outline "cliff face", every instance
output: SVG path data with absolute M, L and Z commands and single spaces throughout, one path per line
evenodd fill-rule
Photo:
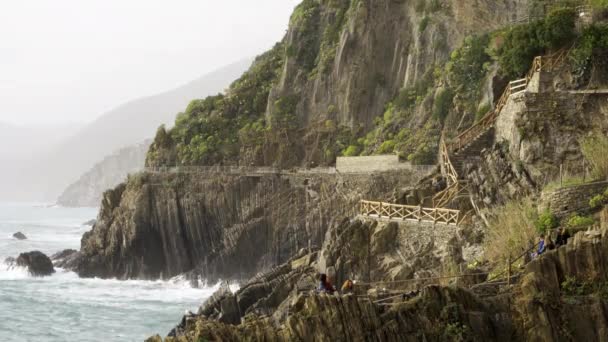
M 548 341 L 604 341 L 608 336 L 608 318 L 605 311 L 608 306 L 606 268 L 608 264 L 608 232 L 605 227 L 601 231 L 583 232 L 576 235 L 568 245 L 549 252 L 528 264 L 521 279 L 513 285 L 504 287 L 498 294 L 481 297 L 465 289 L 454 287 L 428 286 L 413 298 L 398 298 L 378 304 L 372 302 L 373 298 L 362 298 L 352 295 L 330 295 L 296 291 L 303 284 L 308 284 L 310 257 L 296 260 L 267 275 L 269 278 L 260 277 L 233 295 L 229 295 L 222 301 L 233 300 L 238 304 L 230 311 L 219 308 L 220 315 L 229 312 L 238 312 L 239 303 L 244 303 L 246 308 L 251 302 L 251 286 L 261 288 L 260 280 L 284 282 L 274 288 L 289 292 L 277 305 L 276 295 L 266 297 L 275 299 L 264 312 L 249 311 L 238 323 L 227 324 L 206 313 L 213 311 L 204 309 L 194 316 L 186 317 L 175 337 L 167 337 L 164 341 L 196 341 L 200 339 L 228 341 L 291 341 L 295 340 L 308 341 L 421 341 L 511 341 L 515 340 Z M 263 298 L 272 291 L 257 291 L 258 298 Z M 162 341 L 157 335 L 147 341 Z M 218 304 L 208 303 L 208 308 Z
M 341 0 L 305 0 L 294 11 L 287 34 L 281 43 L 258 59 L 248 73 L 234 83 L 225 95 L 194 102 L 177 121 L 177 128 L 159 134 L 148 157 L 148 165 L 202 164 L 279 165 L 285 167 L 297 165 L 328 165 L 347 150 L 361 152 L 366 135 L 372 131 L 393 102 L 400 103 L 399 124 L 389 128 L 386 136 L 365 144 L 366 153 L 400 152 L 407 157 L 424 146 L 426 161 L 433 158 L 443 124 L 451 130 L 461 129 L 473 121 L 472 110 L 459 105 L 444 107 L 452 99 L 446 92 L 442 71 L 454 48 L 461 46 L 466 36 L 485 33 L 502 27 L 511 20 L 526 13 L 528 0 L 479 1 Z M 216 129 L 211 131 L 196 123 L 202 120 Z M 492 94 L 492 84 L 490 80 L 487 92 Z M 401 132 L 397 146 L 394 136 Z M 469 95 L 457 93 L 456 98 Z M 485 94 L 487 102 L 493 96 Z
M 102 198 L 103 192 L 108 189 L 113 188 L 126 179 L 129 174 L 141 171 L 144 167 L 146 154 L 152 140 L 148 140 L 140 144 L 124 148 L 105 158 L 86 173 L 79 178 L 79 180 L 69 186 L 60 196 L 57 200 L 57 204 L 69 207 L 94 207 L 98 206 Z
M 80 276 L 157 279 L 171 277 L 194 269 L 195 274 L 210 281 L 220 278 L 244 279 L 259 271 L 283 263 L 303 248 L 320 248 L 327 229 L 335 221 L 354 214 L 359 198 L 390 198 L 392 190 L 400 184 L 412 184 L 420 176 L 404 171 L 377 174 L 371 178 L 367 175 L 343 174 L 231 175 L 192 173 L 166 174 L 143 174 L 131 178 L 129 182 L 105 193 L 97 222 L 91 231 L 83 236 L 81 251 L 82 260 L 78 269 Z

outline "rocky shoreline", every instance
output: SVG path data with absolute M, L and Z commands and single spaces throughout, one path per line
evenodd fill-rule
M 579 341 L 603 340 L 608 334 L 608 317 L 605 310 L 608 300 L 602 293 L 592 292 L 579 296 L 569 293 L 562 283 L 568 279 L 584 279 L 589 282 L 608 284 L 608 277 L 605 269 L 608 264 L 608 230 L 604 227 L 601 231 L 581 232 L 566 246 L 550 252 L 528 264 L 517 282 L 501 289 L 499 293 L 483 296 L 463 287 L 431 285 L 423 288 L 417 296 L 405 299 L 399 296 L 395 299 L 374 303 L 381 295 L 370 292 L 365 297 L 360 294 L 330 295 L 313 291 L 319 253 L 306 254 L 252 280 L 235 293 L 223 289 L 204 304 L 196 314 L 185 316 L 179 326 L 164 339 L 157 335 L 146 340 L 150 342 L 197 341 L 201 339 L 212 341 L 334 341 L 338 340 L 359 341 L 418 341 L 471 340 L 475 341 L 560 340 L 564 335 Z

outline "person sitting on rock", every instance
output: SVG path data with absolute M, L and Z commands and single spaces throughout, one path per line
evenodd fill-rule
M 342 284 L 341 291 L 342 294 L 346 294 L 353 293 L 354 291 L 354 284 L 352 280 L 348 279 Z
M 334 286 L 330 283 L 326 274 L 321 274 L 320 277 L 320 282 L 318 290 L 320 292 L 324 292 L 329 294 L 333 294 L 336 290 Z
M 570 237 L 570 235 L 566 229 L 567 228 L 562 227 L 557 236 L 556 241 L 556 246 L 559 247 L 567 244 L 567 241 Z
M 547 250 L 551 250 L 555 249 L 555 245 L 552 240 L 551 235 L 550 233 L 549 233 L 546 238 L 546 240 L 545 245 Z
M 533 252 L 532 256 L 533 258 L 537 257 L 544 253 L 546 248 L 545 243 L 545 235 L 543 234 L 540 235 L 540 239 L 537 250 L 534 254 Z

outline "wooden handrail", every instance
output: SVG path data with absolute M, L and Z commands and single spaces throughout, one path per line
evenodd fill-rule
M 413 206 L 371 201 L 360 200 L 360 215 L 373 218 L 404 221 L 413 221 L 435 223 L 440 223 L 448 225 L 456 225 L 461 222 L 460 210 L 441 208 L 427 208 L 420 206 Z

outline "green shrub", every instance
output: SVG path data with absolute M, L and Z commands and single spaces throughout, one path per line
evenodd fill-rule
M 396 143 L 395 142 L 394 140 L 385 140 L 381 145 L 378 151 L 379 154 L 393 153 L 395 148 Z
M 418 30 L 419 34 L 423 34 L 426 29 L 427 28 L 430 21 L 430 19 L 428 16 L 424 16 L 420 21 Z
M 535 223 L 536 230 L 541 234 L 547 231 L 555 228 L 559 226 L 559 221 L 556 216 L 547 209 L 541 213 Z
M 580 229 L 585 228 L 591 226 L 595 223 L 595 219 L 593 217 L 587 216 L 582 216 L 577 214 L 572 216 L 567 219 L 566 223 L 567 227 L 576 229 Z
M 433 104 L 433 114 L 432 112 L 433 117 L 441 122 L 443 122 L 447 116 L 452 106 L 454 94 L 448 87 L 447 89 L 440 90 L 435 99 L 435 101 Z
M 602 60 L 608 51 L 608 24 L 594 24 L 584 28 L 580 38 L 571 53 L 575 72 L 582 73 L 589 69 L 589 67 L 593 60 Z
M 446 67 L 451 84 L 457 91 L 466 92 L 475 91 L 480 88 L 480 81 L 484 78 L 486 69 L 484 65 L 491 61 L 491 56 L 487 53 L 487 48 L 490 40 L 488 34 L 472 36 L 466 37 L 463 46 L 452 52 L 450 59 Z
M 359 146 L 353 145 L 351 145 L 347 147 L 347 149 L 342 152 L 343 156 L 352 157 L 350 156 L 355 156 L 359 155 L 360 151 L 360 150 Z
M 503 44 L 495 51 L 503 73 L 508 77 L 512 79 L 518 78 L 524 75 L 530 68 L 534 57 L 541 55 L 548 49 L 556 49 L 567 45 L 572 42 L 575 37 L 576 21 L 576 12 L 572 9 L 566 8 L 562 8 L 551 12 L 544 20 L 538 21 L 532 23 L 516 26 L 505 32 L 503 39 Z
M 535 224 L 538 220 L 538 214 L 531 199 L 527 198 L 522 200 L 516 200 L 508 202 L 503 206 L 494 208 L 490 214 L 488 227 L 486 231 L 483 243 L 484 253 L 484 259 L 493 261 L 492 263 L 504 265 L 510 256 L 525 252 L 529 247 L 531 242 L 535 241 L 538 234 Z
M 589 206 L 593 209 L 598 209 L 603 206 L 606 202 L 606 197 L 602 194 L 598 194 L 590 199 L 589 204 Z

